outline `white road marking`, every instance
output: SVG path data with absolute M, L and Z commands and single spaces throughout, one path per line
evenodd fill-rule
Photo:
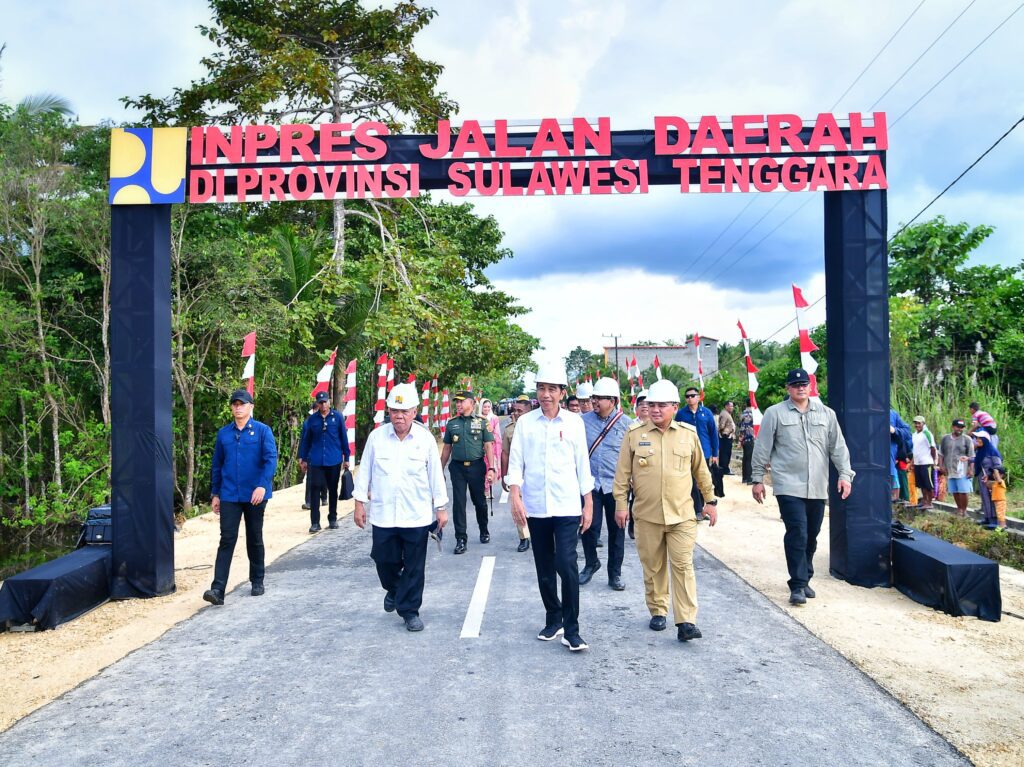
M 481 561 L 480 569 L 460 636 L 460 638 L 478 638 L 485 609 L 495 564 L 495 556 L 484 556 Z

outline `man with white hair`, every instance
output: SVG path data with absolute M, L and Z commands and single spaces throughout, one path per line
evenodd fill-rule
M 588 647 L 579 634 L 579 578 L 576 548 L 578 531 L 586 532 L 591 523 L 593 482 L 587 448 L 586 432 L 581 417 L 559 407 L 568 383 L 564 368 L 552 365 L 540 368 L 536 377 L 536 393 L 540 408 L 519 416 L 513 437 L 506 480 L 510 488 L 510 504 L 516 525 L 529 525 L 539 588 L 546 612 L 545 625 L 537 638 L 548 642 L 562 634 L 562 643 L 575 653 Z M 558 591 L 558 577 L 561 581 L 561 600 Z
M 616 507 L 615 522 L 621 528 L 625 526 L 629 515 L 628 494 L 631 485 L 635 495 L 633 508 L 637 549 L 644 575 L 646 601 L 651 616 L 649 628 L 659 632 L 667 627 L 670 573 L 673 615 L 679 641 L 688 641 L 703 636 L 696 624 L 697 600 L 693 556 L 698 526 L 693 510 L 691 487 L 696 484 L 705 501 L 705 508 L 711 527 L 717 523 L 717 504 L 710 474 L 696 429 L 692 425 L 674 420 L 680 399 L 677 387 L 670 380 L 664 379 L 653 384 L 648 391 L 649 420 L 631 426 L 621 447 L 614 484 Z
M 373 539 L 371 557 L 375 563 L 380 583 L 385 590 L 384 609 L 388 612 L 396 611 L 404 619 L 407 630 L 414 632 L 423 630 L 424 624 L 419 616 L 424 584 L 425 559 L 430 529 L 443 529 L 447 521 L 447 494 L 436 442 L 429 430 L 412 427 L 419 401 L 415 385 L 398 384 L 387 397 L 390 422 L 371 432 L 365 444 L 353 492 L 355 503 L 353 521 L 361 530 L 369 520 L 372 527 Z
M 614 379 L 606 377 L 598 380 L 594 386 L 592 398 L 595 410 L 582 416 L 586 432 L 591 472 L 594 478 L 593 502 L 594 506 L 593 524 L 582 538 L 586 564 L 580 574 L 580 585 L 586 585 L 601 567 L 597 549 L 601 537 L 602 517 L 606 517 L 608 534 L 608 582 L 610 588 L 621 592 L 625 587 L 621 578 L 621 569 L 624 553 L 625 531 L 615 524 L 615 505 L 613 487 L 620 448 L 629 426 L 629 420 L 619 407 L 620 392 L 618 383 Z

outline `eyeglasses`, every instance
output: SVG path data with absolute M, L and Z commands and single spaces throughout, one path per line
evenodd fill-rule
M 809 386 L 809 382 L 797 382 L 795 383 L 787 384 L 788 387 L 793 388 L 805 388 Z
M 648 402 L 647 404 L 650 409 L 657 409 L 674 408 L 674 403 L 664 403 Z
M 699 395 L 696 393 L 687 393 L 686 395 L 685 393 L 685 398 L 689 399 L 692 398 L 697 398 Z

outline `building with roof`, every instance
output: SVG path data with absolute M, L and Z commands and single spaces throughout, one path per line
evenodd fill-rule
M 642 371 L 652 366 L 656 355 L 662 365 L 670 364 L 682 367 L 696 377 L 697 373 L 697 350 L 691 339 L 687 345 L 634 345 L 604 346 L 605 364 L 612 368 L 616 366 L 616 347 L 618 355 L 618 368 L 625 374 L 628 362 L 635 356 L 638 368 Z M 703 365 L 703 372 L 705 376 L 718 371 L 718 339 L 701 336 L 701 354 Z

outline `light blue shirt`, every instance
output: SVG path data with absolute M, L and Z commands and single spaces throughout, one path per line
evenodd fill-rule
M 590 457 L 591 473 L 594 479 L 595 490 L 611 494 L 621 445 L 630 425 L 630 419 L 622 415 Z M 613 411 L 607 418 L 602 419 L 595 410 L 581 415 L 585 426 L 588 451 L 610 422 L 620 411 Z

